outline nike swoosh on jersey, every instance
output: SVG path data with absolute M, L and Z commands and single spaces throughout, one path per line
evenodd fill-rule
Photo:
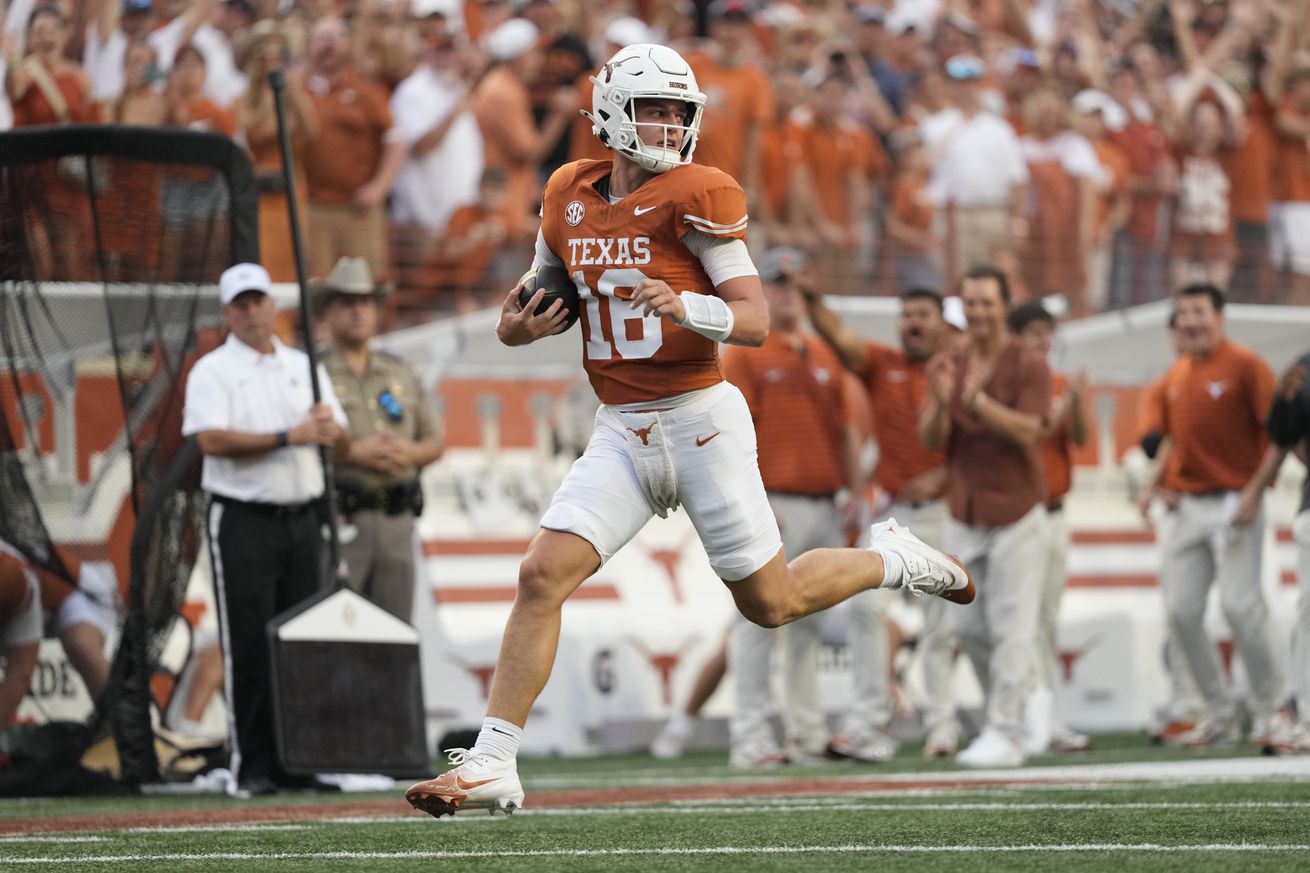
M 696 438 L 695 442 L 698 447 L 703 446 L 719 435 L 722 431 L 719 431 L 707 437 L 701 438 Z
M 644 207 L 646 208 L 638 207 L 634 207 L 634 216 L 640 216 L 659 207 L 657 206 Z

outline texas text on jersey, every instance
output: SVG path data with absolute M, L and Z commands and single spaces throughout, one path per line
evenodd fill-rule
M 714 295 L 716 291 L 696 255 L 682 241 L 693 230 L 713 239 L 744 239 L 748 223 L 744 191 L 729 175 L 715 169 L 691 163 L 652 177 L 615 205 L 595 186 L 612 172 L 611 161 L 584 160 L 565 165 L 553 174 L 543 193 L 542 234 L 549 249 L 563 261 L 577 285 L 583 303 L 581 320 L 584 342 L 584 365 L 598 398 L 605 404 L 642 402 L 711 386 L 724 379 L 715 341 L 653 314 L 647 318 L 624 302 L 631 298 L 632 288 L 645 278 L 663 280 L 675 291 Z

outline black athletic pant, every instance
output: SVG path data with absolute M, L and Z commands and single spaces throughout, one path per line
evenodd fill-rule
M 266 631 L 268 620 L 319 592 L 323 582 L 323 548 L 319 516 L 311 504 L 294 510 L 239 502 L 215 496 L 210 508 L 209 533 L 215 591 L 224 660 L 232 770 L 242 785 L 253 779 L 288 781 L 276 759 L 269 644 Z

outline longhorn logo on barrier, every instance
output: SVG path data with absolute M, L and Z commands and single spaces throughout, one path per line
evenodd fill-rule
M 453 655 L 450 655 L 451 660 L 467 672 L 479 683 L 481 695 L 484 701 L 489 699 L 490 686 L 495 670 L 495 664 L 483 665 L 471 664 Z
M 659 565 L 666 573 L 674 602 L 681 604 L 685 602 L 677 573 L 677 569 L 681 563 L 684 549 L 687 544 L 687 537 L 683 541 L 673 546 L 663 546 L 647 549 L 647 555 L 651 561 Z
M 1100 640 L 1100 634 L 1087 638 L 1079 648 L 1073 649 L 1060 649 L 1057 654 L 1062 670 L 1062 679 L 1065 684 L 1069 684 L 1072 680 L 1072 674 L 1076 662 L 1098 645 Z
M 672 677 L 682 657 L 687 651 L 697 638 L 693 636 L 684 641 L 675 652 L 653 652 L 640 639 L 633 637 L 628 637 L 628 642 L 644 656 L 660 678 L 662 690 L 662 700 L 665 707 L 672 706 Z

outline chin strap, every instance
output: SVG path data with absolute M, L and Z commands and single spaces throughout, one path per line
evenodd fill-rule
M 725 342 L 731 334 L 734 324 L 734 316 L 732 310 L 722 298 L 716 296 L 700 294 L 692 291 L 682 291 L 679 296 L 684 306 L 685 316 L 680 325 L 718 342 Z

